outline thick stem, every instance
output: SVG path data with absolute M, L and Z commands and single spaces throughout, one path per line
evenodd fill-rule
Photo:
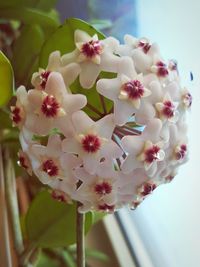
M 95 113 L 101 117 L 99 118 L 102 118 L 104 114 L 101 113 L 98 109 L 91 105 L 92 104 L 87 103 L 87 106 L 85 106 Z
M 20 255 L 23 251 L 24 250 L 23 241 L 20 223 L 19 214 L 18 200 L 17 196 L 15 172 L 12 160 L 9 154 L 9 151 L 7 147 L 6 147 L 4 151 L 5 161 L 5 166 L 6 186 L 7 200 L 10 213 L 10 214 L 12 225 L 14 236 L 15 248 L 18 255 Z
M 6 201 L 5 196 L 5 180 L 3 167 L 2 148 L 0 144 L 0 231 L 1 235 L 0 242 L 0 254 L 1 262 L 2 266 L 11 267 L 13 266 L 12 261 L 11 250 L 9 233 L 9 229 L 8 218 Z
M 104 97 L 103 96 L 99 94 L 100 99 L 104 113 L 105 114 L 107 114 L 106 105 L 105 104 Z
M 76 227 L 76 231 L 77 249 L 77 267 L 85 267 L 85 240 L 84 236 L 85 222 L 85 215 L 79 212 L 78 210 L 81 205 L 81 203 L 77 202 L 77 212 Z

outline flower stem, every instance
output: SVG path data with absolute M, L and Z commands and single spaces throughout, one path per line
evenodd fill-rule
M 85 215 L 79 212 L 78 210 L 81 205 L 81 203 L 77 202 L 77 213 L 76 226 L 76 230 L 77 248 L 77 267 L 85 267 L 85 240 L 84 236 L 85 222 Z
M 87 106 L 86 107 L 95 113 L 101 117 L 99 118 L 103 117 L 104 113 L 103 115 L 98 109 L 91 105 L 92 104 L 87 103 Z
M 4 150 L 5 168 L 5 175 L 7 199 L 7 201 L 10 213 L 12 225 L 14 236 L 15 248 L 18 255 L 19 255 L 23 252 L 24 248 L 22 235 L 19 216 L 18 197 L 17 199 L 16 181 L 15 172 L 13 164 L 11 157 L 9 153 L 9 150 L 6 146 Z
M 2 256 L 1 261 L 2 266 L 12 267 L 13 266 L 12 261 L 11 250 L 9 234 L 9 230 L 8 215 L 6 202 L 5 195 L 5 179 L 4 174 L 3 163 L 2 148 L 0 143 L 0 225 L 1 237 L 0 241 L 1 255 Z
M 104 97 L 103 96 L 99 94 L 100 99 L 104 113 L 105 114 L 107 114 L 106 105 L 105 104 Z

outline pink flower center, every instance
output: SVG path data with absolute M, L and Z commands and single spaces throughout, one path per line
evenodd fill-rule
M 83 44 L 81 50 L 82 53 L 88 58 L 92 58 L 96 56 L 96 55 L 100 55 L 102 51 L 102 47 L 99 41 L 94 41 L 92 40 L 88 42 Z
M 21 116 L 20 112 L 21 114 L 21 109 L 19 107 L 15 106 L 16 107 L 12 107 L 11 114 L 12 120 L 15 124 L 19 124 L 22 120 Z
M 43 90 L 45 89 L 48 78 L 51 72 L 49 71 L 45 71 L 43 72 L 42 72 L 40 76 L 40 81 L 41 79 L 40 85 Z
M 151 47 L 151 44 L 147 42 L 143 41 L 140 41 L 138 45 L 138 47 L 142 48 L 143 51 L 146 55 Z
M 184 158 L 187 152 L 187 146 L 184 144 L 182 144 L 179 148 L 177 152 L 176 150 L 175 157 L 177 160 L 185 159 Z
M 174 59 L 170 60 L 169 65 L 169 69 L 172 71 L 177 71 L 178 69 L 176 60 L 172 60 Z
M 167 67 L 168 66 L 164 63 L 160 61 L 156 63 L 157 68 L 158 66 L 157 75 L 161 77 L 166 77 L 169 73 Z
M 49 160 L 44 161 L 42 165 L 42 170 L 48 174 L 49 176 L 53 177 L 58 175 L 59 168 L 58 167 L 54 162 L 52 159 L 47 159 Z
M 101 144 L 100 138 L 98 136 L 91 134 L 87 134 L 89 135 L 84 136 L 81 142 L 82 144 L 83 149 L 87 152 L 89 153 L 93 153 L 97 152 L 100 148 Z
M 59 190 L 53 190 L 51 194 L 52 198 L 60 202 L 66 203 L 70 200 L 69 199 L 68 195 L 63 192 Z
M 173 103 L 170 101 L 166 101 L 162 104 L 164 104 L 164 106 L 162 111 L 163 115 L 167 117 L 168 118 L 170 118 L 174 116 L 175 107 Z
M 136 200 L 132 202 L 131 205 L 131 210 L 134 210 L 141 204 L 142 200 L 138 201 L 140 200 Z
M 24 168 L 24 169 L 28 169 L 28 164 L 27 166 L 26 158 L 24 156 L 20 155 L 19 158 L 19 162 L 20 166 Z
M 96 184 L 94 188 L 95 193 L 101 195 L 105 195 L 111 193 L 112 189 L 111 183 L 110 185 L 109 183 L 104 181 L 104 182 Z
M 54 96 L 50 95 L 49 97 L 49 95 L 45 97 L 42 104 L 41 109 L 41 110 L 46 117 L 48 117 L 48 118 L 57 116 L 58 111 L 60 107 L 59 104 Z
M 156 184 L 152 183 L 147 183 L 149 182 L 145 183 L 144 183 L 141 188 L 140 190 L 140 194 L 144 197 L 152 193 L 156 188 Z
M 142 97 L 144 93 L 144 87 L 140 81 L 138 80 L 134 80 L 130 81 L 124 84 L 122 90 L 125 91 L 130 99 L 138 99 Z
M 192 103 L 192 99 L 193 101 L 192 96 L 190 93 L 185 93 L 187 94 L 183 95 L 183 101 L 186 107 L 189 107 L 187 108 L 191 107 Z
M 98 209 L 101 211 L 108 212 L 113 212 L 115 207 L 114 205 L 109 205 L 105 203 L 103 204 L 98 205 Z
M 158 153 L 160 150 L 160 148 L 158 146 L 154 145 L 153 146 L 145 151 L 145 162 L 150 163 L 151 163 L 156 160 L 158 160 Z
M 165 176 L 165 180 L 166 182 L 170 182 L 174 179 L 174 175 L 168 175 L 166 178 Z

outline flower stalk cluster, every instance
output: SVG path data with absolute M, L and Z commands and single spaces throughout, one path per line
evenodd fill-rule
M 27 91 L 25 87 L 21 86 L 17 89 L 15 106 L 11 106 L 11 115 L 14 125 L 20 128 L 20 140 L 22 149 L 19 153 L 19 161 L 21 165 L 30 175 L 35 174 L 43 184 L 47 185 L 53 190 L 52 197 L 64 202 L 69 203 L 73 200 L 80 202 L 79 211 L 84 212 L 95 210 L 107 212 L 112 212 L 126 205 L 135 208 L 159 185 L 171 181 L 177 173 L 179 166 L 186 162 L 188 158 L 188 150 L 185 119 L 187 110 L 191 108 L 192 98 L 188 90 L 181 85 L 176 63 L 172 61 L 166 62 L 161 55 L 157 44 L 152 44 L 145 38 L 137 39 L 129 35 L 124 36 L 125 44 L 120 44 L 115 38 L 109 37 L 103 40 L 99 40 L 97 35 L 91 36 L 80 30 L 76 30 L 74 36 L 75 50 L 61 56 L 59 50 L 50 54 L 47 69 L 41 69 L 32 75 L 32 82 L 33 88 Z M 71 90 L 71 84 L 78 78 L 81 86 L 86 90 L 97 90 L 103 113 L 93 103 L 89 102 L 85 94 L 74 94 Z M 115 78 L 100 78 L 99 75 L 102 71 L 116 73 Z M 94 119 L 87 114 L 85 107 L 97 115 L 99 119 Z M 107 110 L 105 99 L 113 101 L 112 110 Z

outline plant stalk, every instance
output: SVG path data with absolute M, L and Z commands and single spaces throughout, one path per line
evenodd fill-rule
M 5 179 L 3 165 L 2 148 L 0 144 L 0 238 L 0 254 L 1 262 L 2 266 L 12 267 L 13 265 L 12 259 L 10 242 L 9 229 L 8 216 L 6 199 L 5 198 Z
M 22 235 L 20 223 L 19 214 L 18 199 L 17 195 L 16 182 L 15 172 L 12 160 L 9 153 L 9 150 L 6 146 L 4 150 L 5 164 L 5 169 L 6 185 L 6 189 L 7 201 L 9 209 L 12 225 L 14 237 L 15 247 L 17 254 L 19 255 L 23 252 L 24 248 Z
M 77 267 L 85 267 L 85 237 L 84 233 L 85 225 L 85 215 L 79 212 L 78 210 L 81 205 L 81 203 L 77 202 L 77 210 L 76 227 L 76 231 L 77 249 Z

